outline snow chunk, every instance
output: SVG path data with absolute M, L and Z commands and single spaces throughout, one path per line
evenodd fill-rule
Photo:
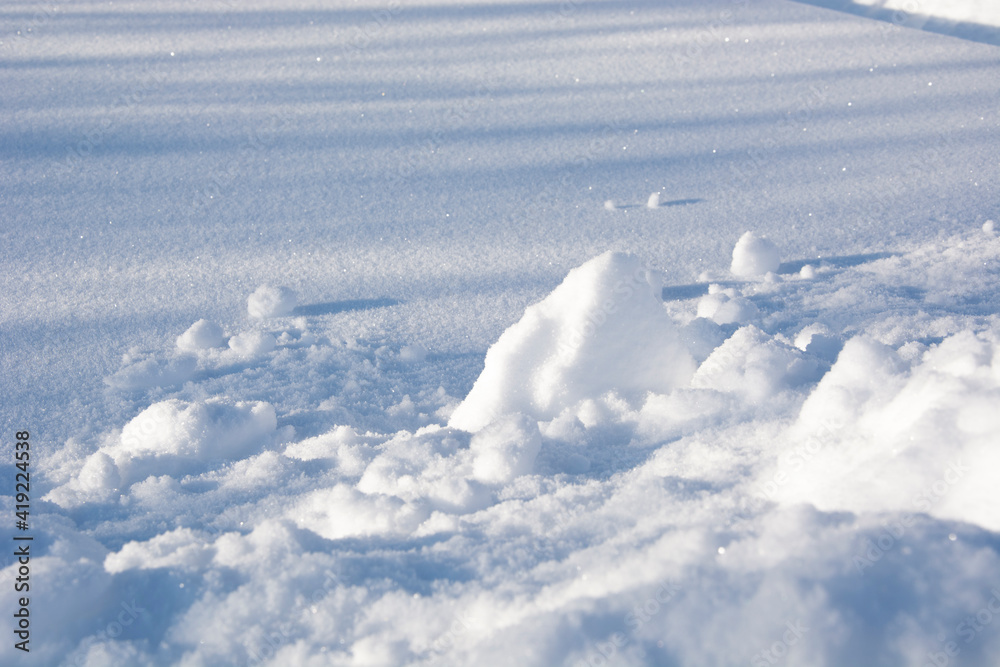
M 254 331 L 252 332 L 246 332 L 233 336 L 229 342 L 229 347 L 237 354 L 244 357 L 254 357 L 272 351 L 276 346 L 275 338 L 270 334 L 263 332 Z
M 996 228 L 995 222 L 991 219 L 985 222 L 982 227 L 983 231 L 989 234 L 993 234 Z
M 502 417 L 480 431 L 471 439 L 470 448 L 474 456 L 473 473 L 475 478 L 487 484 L 504 484 L 517 477 L 531 472 L 541 445 L 541 438 L 537 422 L 523 415 L 515 414 Z
M 776 272 L 780 265 L 780 258 L 777 246 L 768 239 L 759 236 L 748 230 L 739 240 L 733 250 L 732 257 L 731 271 L 734 275 L 744 277 L 752 277 L 761 276 L 769 272 Z
M 248 311 L 251 317 L 258 318 L 275 317 L 289 315 L 297 305 L 298 297 L 295 291 L 287 287 L 276 287 L 268 285 L 262 285 L 248 299 Z
M 150 569 L 166 567 L 193 570 L 201 569 L 210 562 L 214 554 L 214 549 L 188 528 L 181 528 L 161 534 L 145 542 L 132 541 L 125 544 L 119 552 L 110 554 L 105 558 L 104 567 L 108 573 L 115 574 L 134 569 Z
M 63 507 L 74 507 L 89 502 L 109 502 L 121 492 L 121 487 L 128 487 L 153 475 L 182 475 L 203 469 L 208 461 L 240 459 L 257 453 L 271 440 L 276 429 L 275 408 L 264 402 L 230 404 L 218 401 L 188 403 L 175 398 L 152 405 L 125 425 L 118 440 L 93 453 L 83 461 L 79 474 L 46 495 L 47 499 Z
M 1000 379 L 996 370 L 1000 353 L 1000 337 L 994 332 L 975 334 L 965 330 L 928 349 L 911 369 L 893 349 L 863 338 L 850 339 L 845 345 L 833 367 L 804 403 L 787 447 L 771 480 L 772 497 L 789 502 L 808 502 L 823 510 L 926 513 L 937 517 L 976 523 L 990 531 L 1000 530 L 1000 519 L 995 510 L 995 472 L 1000 463 L 1000 417 L 995 407 L 1000 404 Z
M 426 360 L 428 353 L 427 349 L 418 343 L 403 346 L 400 351 L 399 356 L 400 360 L 406 363 L 421 363 Z
M 327 539 L 340 539 L 345 537 L 388 534 L 406 534 L 412 532 L 427 516 L 426 512 L 393 496 L 378 494 L 369 495 L 345 485 L 338 485 L 328 489 L 321 489 L 305 495 L 288 510 L 288 517 L 300 527 L 314 532 Z
M 215 458 L 242 458 L 258 451 L 263 437 L 276 429 L 276 417 L 273 405 L 263 402 L 229 404 L 217 401 L 188 403 L 177 399 L 171 399 L 151 405 L 122 428 L 120 444 L 108 450 L 122 458 L 167 455 L 173 455 L 204 460 Z
M 843 346 L 843 342 L 840 337 L 832 334 L 827 327 L 821 324 L 812 324 L 803 328 L 795 337 L 795 347 L 810 354 L 814 355 L 828 362 L 833 363 Z
M 186 351 L 194 351 L 222 346 L 224 339 L 224 333 L 220 326 L 206 319 L 201 319 L 196 322 L 177 338 L 176 344 L 179 349 Z
M 799 350 L 774 339 L 756 327 L 749 325 L 738 330 L 708 357 L 698 369 L 691 382 L 693 387 L 736 393 L 754 402 L 759 402 L 780 392 L 813 380 L 818 380 L 820 374 L 817 362 L 805 358 Z
M 709 319 L 720 325 L 747 322 L 760 316 L 760 311 L 752 302 L 745 298 L 737 295 L 735 289 L 711 289 L 720 287 L 712 284 L 709 293 L 699 300 L 697 308 L 697 317 Z
M 660 201 L 661 195 L 658 191 L 650 194 L 646 204 L 647 208 L 654 209 L 660 207 Z
M 608 252 L 570 271 L 564 281 L 544 300 L 527 308 L 521 320 L 506 330 L 486 354 L 485 368 L 468 395 L 451 416 L 450 426 L 474 432 L 481 429 L 501 415 L 520 412 L 542 422 L 553 419 L 564 409 L 588 398 L 597 398 L 614 389 L 628 400 L 640 401 L 648 391 L 664 393 L 689 381 L 695 366 L 646 271 L 634 256 Z
M 193 378 L 197 365 L 197 360 L 191 355 L 181 355 L 167 359 L 162 359 L 151 356 L 140 361 L 133 362 L 123 367 L 111 376 L 105 379 L 105 383 L 112 388 L 131 391 L 147 389 L 157 387 L 170 387 L 182 384 Z
M 357 489 L 365 493 L 392 495 L 410 503 L 429 506 L 434 509 L 451 513 L 461 513 L 483 508 L 488 500 L 488 491 L 473 478 L 472 456 L 467 445 L 468 433 L 431 425 L 414 433 L 401 432 L 383 445 L 382 451 L 368 466 L 357 485 Z
M 354 429 L 346 425 L 339 425 L 329 432 L 288 445 L 284 453 L 288 457 L 306 461 L 320 459 L 335 459 L 341 471 L 348 475 L 361 475 L 368 461 L 372 458 L 371 448 Z

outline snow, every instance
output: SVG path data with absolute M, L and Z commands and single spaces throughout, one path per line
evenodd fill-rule
M 999 513 L 994 499 L 1000 440 L 1000 269 L 996 7 L 990 2 L 578 1 L 571 2 L 147 2 L 12 4 L 0 10 L 3 167 L 0 171 L 0 357 L 7 540 L 13 531 L 14 433 L 31 431 L 31 654 L 13 648 L 15 558 L 0 559 L 4 606 L 3 665 L 588 665 L 998 665 Z
M 486 354 L 485 367 L 466 399 L 454 410 L 448 425 L 476 432 L 502 415 L 521 413 L 542 421 L 552 420 L 567 410 L 574 410 L 582 401 L 598 399 L 611 390 L 634 402 L 650 391 L 666 391 L 689 380 L 695 364 L 683 346 L 676 327 L 662 307 L 655 278 L 635 257 L 610 251 L 570 271 L 565 280 L 545 299 L 527 308 L 521 320 L 506 330 Z
M 732 252 L 732 263 L 730 269 L 735 276 L 744 277 L 762 276 L 768 273 L 773 273 L 778 271 L 780 264 L 780 257 L 778 248 L 772 241 L 758 236 L 748 230 L 738 240 Z
M 177 346 L 179 350 L 192 352 L 198 350 L 208 349 L 221 346 L 224 341 L 224 332 L 220 326 L 205 319 L 200 319 L 177 338 Z
M 290 288 L 282 286 L 277 287 L 268 285 L 263 285 L 253 292 L 248 299 L 248 312 L 251 317 L 258 318 L 265 318 L 289 315 L 294 309 L 297 304 L 297 293 Z

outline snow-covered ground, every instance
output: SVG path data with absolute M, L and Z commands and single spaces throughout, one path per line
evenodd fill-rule
M 994 0 L 796 0 L 818 6 L 847 12 L 876 19 L 895 26 L 924 30 L 1000 46 L 1000 4 Z
M 31 534 L 30 655 L 17 650 L 14 546 L 0 562 L 4 665 L 815 665 L 1000 665 L 1000 228 L 1000 66 L 994 2 L 876 2 L 880 20 L 786 0 L 304 1 L 149 1 L 9 3 L 0 8 L 0 358 L 3 540 Z M 30 431 L 30 530 L 15 531 L 15 433 Z

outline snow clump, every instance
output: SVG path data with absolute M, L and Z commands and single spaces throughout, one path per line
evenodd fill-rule
M 780 265 L 780 258 L 777 246 L 768 239 L 759 236 L 748 230 L 739 240 L 733 250 L 732 257 L 731 271 L 734 275 L 742 277 L 754 277 L 777 271 Z
M 297 293 L 288 287 L 278 287 L 263 285 L 250 295 L 248 299 L 248 311 L 251 317 L 258 318 L 276 317 L 289 315 L 297 305 L 298 300 Z
M 277 427 L 275 407 L 265 402 L 243 402 L 231 403 L 219 400 L 188 402 L 177 399 L 170 399 L 152 404 L 124 426 L 119 437 L 80 462 L 79 472 L 64 484 L 52 490 L 45 499 L 63 507 L 74 507 L 89 502 L 108 502 L 132 485 L 154 475 L 180 476 L 203 470 L 210 461 L 239 460 L 260 452 L 272 439 Z
M 221 346 L 224 340 L 224 333 L 220 326 L 215 323 L 205 319 L 201 319 L 196 322 L 177 338 L 176 345 L 181 351 L 193 351 L 213 348 Z
M 664 393 L 687 383 L 695 371 L 695 362 L 681 340 L 677 328 L 665 309 L 655 280 L 634 256 L 609 251 L 570 271 L 562 283 L 542 301 L 527 308 L 521 320 L 507 329 L 487 352 L 484 369 L 466 399 L 454 410 L 448 425 L 475 433 L 501 416 L 520 412 L 543 422 L 557 417 L 562 411 L 615 390 L 626 400 L 641 401 L 648 391 Z
M 276 347 L 276 342 L 274 337 L 268 333 L 253 331 L 239 334 L 231 338 L 229 342 L 229 347 L 237 354 L 244 357 L 252 357 L 269 352 Z

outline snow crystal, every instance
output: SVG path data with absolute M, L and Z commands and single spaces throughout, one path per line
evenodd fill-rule
M 777 272 L 780 265 L 779 251 L 776 245 L 768 239 L 759 236 L 748 230 L 740 238 L 734 248 L 732 255 L 731 271 L 734 275 L 742 277 L 755 277 L 762 276 L 770 272 Z
M 287 287 L 281 286 L 277 287 L 268 285 L 263 285 L 253 292 L 248 299 L 248 311 L 251 317 L 258 318 L 275 317 L 289 315 L 297 305 L 298 299 L 296 292 Z

